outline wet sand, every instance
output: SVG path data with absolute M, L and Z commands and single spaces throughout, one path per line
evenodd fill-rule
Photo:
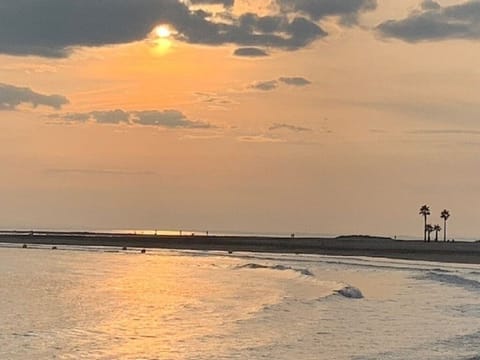
M 119 235 L 88 233 L 57 233 L 27 234 L 18 233 L 0 235 L 0 242 L 5 243 L 35 245 L 50 245 L 59 247 L 63 245 L 92 246 L 108 246 L 121 249 L 124 247 L 169 249 L 230 251 L 316 254 L 343 256 L 363 256 L 432 261 L 462 263 L 480 264 L 480 243 L 470 242 L 433 242 L 395 240 L 388 238 L 361 236 L 347 236 L 335 238 L 289 238 L 267 237 L 231 236 L 164 236 L 142 235 Z

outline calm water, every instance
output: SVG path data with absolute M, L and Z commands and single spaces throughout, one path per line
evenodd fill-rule
M 0 359 L 331 359 L 480 359 L 480 266 L 428 263 L 364 258 L 344 258 L 296 255 L 264 255 L 163 251 L 150 251 L 142 255 L 138 251 L 112 252 L 102 248 L 22 249 L 4 246 L 0 250 Z M 349 285 L 360 290 L 364 297 L 359 299 L 346 297 L 336 292 Z M 359 295 L 356 289 L 349 289 L 345 295 Z

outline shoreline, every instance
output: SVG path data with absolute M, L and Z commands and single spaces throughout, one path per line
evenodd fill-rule
M 339 256 L 356 256 L 379 257 L 397 259 L 472 264 L 480 264 L 480 242 L 432 242 L 396 240 L 389 238 L 362 236 L 343 236 L 335 238 L 306 238 L 234 236 L 199 236 L 137 235 L 116 235 L 91 233 L 85 234 L 49 233 L 47 234 L 0 234 L 0 243 L 8 243 L 15 244 L 65 246 L 71 245 L 82 246 L 104 246 L 121 248 L 125 247 L 166 249 L 234 252 L 238 251 L 247 252 L 305 254 L 313 254 Z

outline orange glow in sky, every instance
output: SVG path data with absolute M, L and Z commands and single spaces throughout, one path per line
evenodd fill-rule
M 431 206 L 438 222 L 441 209 L 452 210 L 451 235 L 478 237 L 480 155 L 480 78 L 477 22 L 461 17 L 457 5 L 468 14 L 470 1 L 368 0 L 330 2 L 351 5 L 324 7 L 322 1 L 279 0 L 161 1 L 81 2 L 91 19 L 79 16 L 73 1 L 57 9 L 55 0 L 43 0 L 31 13 L 23 11 L 23 2 L 11 1 L 0 13 L 0 200 L 0 228 L 183 229 L 277 233 L 373 234 L 390 236 L 416 235 L 423 224 L 417 210 L 424 202 Z M 467 22 L 470 30 L 458 33 L 450 24 Z M 444 27 L 437 33 L 429 25 L 432 18 Z

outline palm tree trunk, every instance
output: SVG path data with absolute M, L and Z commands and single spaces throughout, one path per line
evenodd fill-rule
M 424 242 L 428 241 L 427 240 L 426 236 L 428 235 L 426 235 L 427 231 L 426 227 L 427 221 L 427 217 L 428 216 L 424 215 Z
M 444 242 L 446 242 L 446 225 L 447 227 L 446 223 L 446 219 L 444 219 Z
M 435 235 L 435 242 L 438 242 L 438 230 L 436 230 Z

